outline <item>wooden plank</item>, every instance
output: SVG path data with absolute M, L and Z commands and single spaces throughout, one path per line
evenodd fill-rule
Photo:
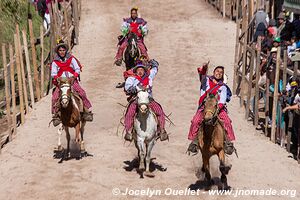
M 75 27 L 75 39 L 74 44 L 77 45 L 79 44 L 79 38 L 78 40 L 79 36 L 79 15 L 78 8 L 79 4 L 78 6 L 78 2 L 77 0 L 73 0 L 72 3 L 73 12 L 74 16 L 73 15 L 74 21 L 73 23 Z
M 240 106 L 242 107 L 244 103 L 245 93 L 245 91 L 243 91 L 243 86 L 245 83 L 246 70 L 247 62 L 247 48 L 248 32 L 247 25 L 248 19 L 247 21 L 246 6 L 243 11 L 243 29 L 245 32 L 244 40 L 243 51 L 243 57 L 242 61 L 243 63 L 242 70 L 242 74 L 241 91 Z
M 270 97 L 270 93 L 269 89 L 270 85 L 270 81 L 267 77 L 266 82 L 266 98 L 265 113 L 265 136 L 268 136 L 268 129 L 269 123 L 268 125 L 269 119 L 269 115 L 270 109 L 269 111 Z M 265 75 L 268 75 L 268 71 L 266 72 L 267 74 Z
M 30 97 L 32 109 L 33 108 L 35 107 L 35 103 L 34 94 L 32 78 L 31 71 L 30 59 L 29 57 L 28 44 L 25 30 L 22 30 L 22 35 L 24 47 L 25 55 L 26 64 L 27 72 L 27 77 L 29 88 Z M 41 38 L 43 38 L 42 36 Z
M 23 91 L 21 70 L 20 57 L 19 46 L 18 41 L 17 34 L 14 34 L 15 49 L 16 53 L 16 63 L 17 71 L 18 83 L 18 87 L 20 103 L 21 122 L 21 124 L 24 124 L 25 120 L 24 111 L 24 106 Z
M 250 110 L 251 100 L 252 82 L 253 78 L 254 64 L 255 50 L 252 50 L 251 55 L 250 65 L 249 80 L 248 84 L 247 101 L 246 106 L 245 119 L 248 119 Z
M 14 57 L 13 48 L 11 44 L 9 44 L 9 48 L 10 66 L 10 75 L 11 85 L 12 103 L 12 120 L 14 132 L 15 135 L 17 130 L 16 128 L 17 124 L 16 119 L 16 96 L 15 85 L 15 81 L 14 77 L 15 73 L 14 67 L 15 69 L 14 62 Z
M 23 91 L 25 107 L 26 114 L 30 113 L 29 112 L 29 107 L 28 98 L 27 87 L 25 75 L 24 63 L 23 54 L 23 50 L 22 48 L 20 34 L 19 26 L 17 23 L 16 27 L 16 31 L 18 43 L 19 51 L 20 55 L 20 59 L 21 73 L 22 79 Z
M 6 46 L 3 42 L 2 47 L 2 56 L 3 62 L 4 74 L 5 86 L 5 90 L 6 108 L 6 115 L 8 123 L 9 135 L 9 140 L 10 142 L 12 138 L 11 135 L 11 124 L 12 126 L 11 118 L 10 101 L 9 83 L 8 76 L 7 61 Z
M 42 36 L 43 36 L 43 27 L 41 24 L 40 29 L 41 41 L 40 39 L 41 47 L 41 98 L 44 97 L 44 40 Z
M 66 5 L 66 0 L 64 0 L 64 7 L 63 11 L 64 17 L 63 16 L 64 20 L 65 28 L 65 33 L 66 41 L 65 41 L 69 46 L 70 48 L 71 44 L 69 34 L 68 32 L 69 28 L 68 17 L 68 13 Z
M 279 90 L 278 92 L 279 80 L 280 67 L 281 61 L 280 57 L 281 47 L 278 47 L 277 50 L 276 67 L 275 77 L 274 90 L 273 104 L 272 117 L 271 137 L 271 140 L 274 144 L 276 141 L 276 120 L 277 114 L 278 98 Z
M 256 64 L 256 70 L 255 75 L 256 73 L 255 86 L 255 95 L 254 112 L 254 124 L 257 128 L 258 124 L 259 116 L 259 85 L 258 85 L 260 78 L 260 63 L 261 45 L 261 38 L 259 35 L 257 43 Z
M 288 111 L 288 115 L 289 119 L 288 128 L 287 145 L 287 151 L 290 152 L 291 152 L 291 138 L 293 126 L 294 116 L 292 112 Z
M 287 51 L 285 48 L 284 52 L 283 63 L 283 70 L 282 68 L 283 72 L 283 86 L 286 86 L 287 82 Z
M 33 30 L 32 20 L 29 19 L 28 21 L 29 23 L 29 27 L 30 39 L 32 54 L 33 68 L 34 80 L 36 92 L 36 96 L 38 101 L 40 100 L 40 90 L 39 78 L 37 67 L 37 57 L 36 53 L 35 40 Z
M 241 20 L 239 20 L 237 21 L 236 32 L 236 36 L 235 53 L 234 69 L 233 82 L 233 93 L 236 94 L 237 80 L 238 63 L 239 59 L 239 40 L 240 26 Z
M 223 18 L 227 17 L 226 16 L 226 0 L 222 0 L 223 4 Z

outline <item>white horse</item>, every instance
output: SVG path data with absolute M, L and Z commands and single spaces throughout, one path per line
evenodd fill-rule
M 144 90 L 140 90 L 137 94 L 138 111 L 136 116 L 134 120 L 134 127 L 136 135 L 136 137 L 134 137 L 136 148 L 137 146 L 139 157 L 139 169 L 143 171 L 145 170 L 145 175 L 149 177 L 154 177 L 154 174 L 149 171 L 149 167 L 151 159 L 151 152 L 156 140 L 157 126 L 158 125 L 156 117 L 154 113 L 149 109 L 149 105 L 150 101 L 149 98 L 149 94 L 148 92 Z

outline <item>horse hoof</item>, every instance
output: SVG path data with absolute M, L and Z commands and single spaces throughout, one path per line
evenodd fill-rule
M 144 172 L 144 175 L 151 178 L 155 177 L 155 174 L 149 171 L 145 171 L 147 172 Z

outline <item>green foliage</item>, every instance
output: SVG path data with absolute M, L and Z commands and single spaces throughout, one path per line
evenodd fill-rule
M 13 39 L 15 31 L 15 27 L 18 23 L 20 27 L 20 30 L 25 29 L 28 33 L 28 13 L 32 14 L 33 25 L 34 33 L 36 37 L 39 36 L 40 28 L 39 28 L 42 23 L 42 19 L 35 10 L 34 6 L 30 3 L 28 3 L 28 0 L 0 0 L 0 44 L 5 43 L 9 43 L 13 44 Z M 1 62 L 0 63 L 0 68 L 2 68 L 2 53 L 0 53 Z

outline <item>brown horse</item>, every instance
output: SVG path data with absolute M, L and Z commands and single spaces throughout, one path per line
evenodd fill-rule
M 204 119 L 199 131 L 198 137 L 199 141 L 199 145 L 202 155 L 202 159 L 203 163 L 201 171 L 205 173 L 205 178 L 211 185 L 212 181 L 209 166 L 209 161 L 212 155 L 217 155 L 220 162 L 219 169 L 222 175 L 221 176 L 222 189 L 229 189 L 227 182 L 227 178 L 226 176 L 231 168 L 231 166 L 226 166 L 225 163 L 224 140 L 225 140 L 225 131 L 222 123 L 218 117 L 218 95 L 214 95 L 210 94 L 206 98 L 204 106 Z
M 65 131 L 66 132 L 67 144 L 67 150 L 65 155 L 65 152 L 62 159 L 64 159 L 68 158 L 70 151 L 70 137 L 69 128 L 75 128 L 75 143 L 79 145 L 80 145 L 80 149 L 81 153 L 85 151 L 84 143 L 83 139 L 84 129 L 86 122 L 82 116 L 81 114 L 83 110 L 83 106 L 82 101 L 79 96 L 73 93 L 71 88 L 74 81 L 74 79 L 70 78 L 61 78 L 58 80 L 58 84 L 60 89 L 61 94 L 60 99 L 60 111 L 61 115 L 62 127 Z

